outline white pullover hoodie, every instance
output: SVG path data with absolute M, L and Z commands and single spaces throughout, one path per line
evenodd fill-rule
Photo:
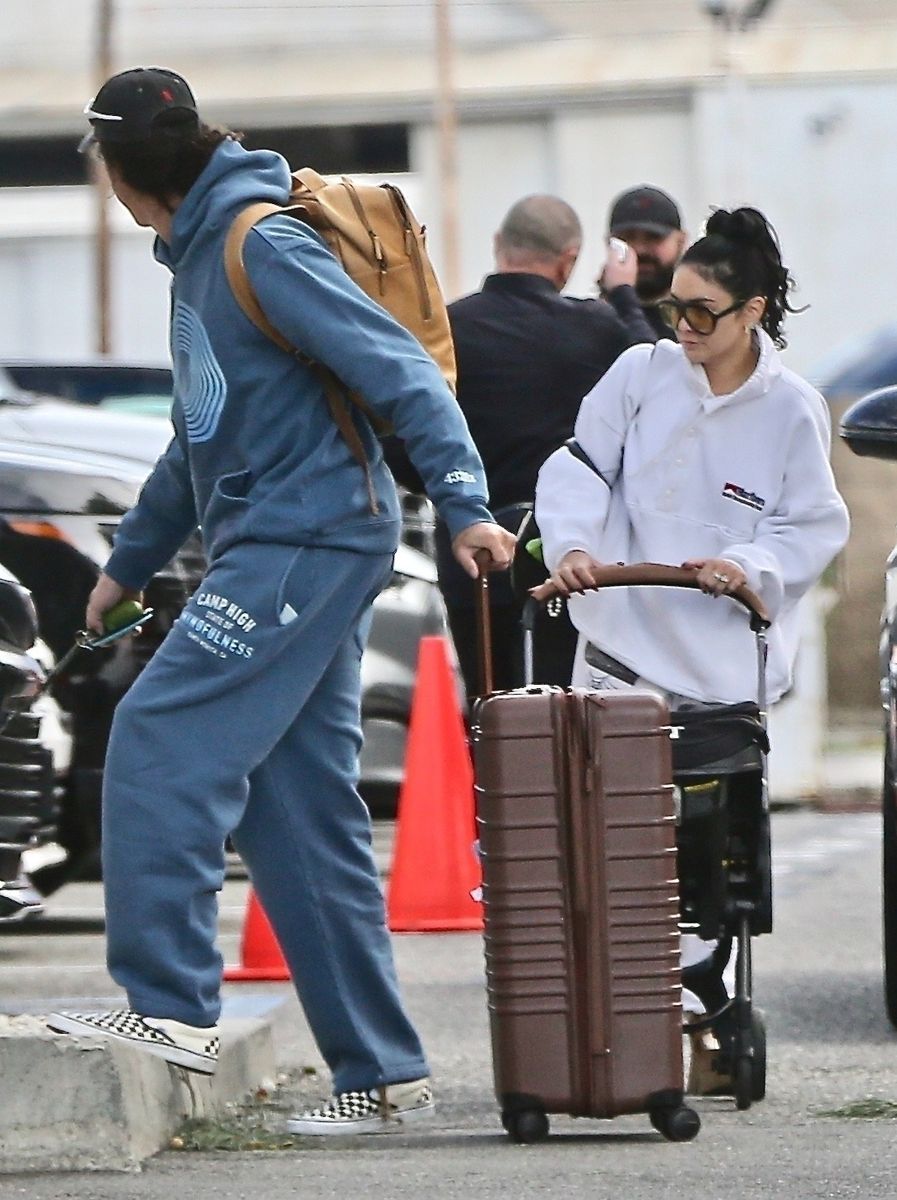
M 562 447 L 544 463 L 537 484 L 536 513 L 548 566 L 553 570 L 568 551 L 579 548 L 603 562 L 654 562 L 678 565 L 689 558 L 720 557 L 738 563 L 772 615 L 767 672 L 769 702 L 776 700 L 789 688 L 799 632 L 796 605 L 846 541 L 850 521 L 829 466 L 830 419 L 820 393 L 783 365 L 770 337 L 758 330 L 759 361 L 751 377 L 731 395 L 713 395 L 704 368 L 690 364 L 680 346 L 667 340 L 626 350 L 581 403 L 574 436 L 601 476 Z M 608 589 L 570 598 L 570 616 L 584 637 L 655 685 L 697 700 L 732 704 L 756 697 L 756 658 L 747 610 L 730 599 L 680 589 L 636 587 Z

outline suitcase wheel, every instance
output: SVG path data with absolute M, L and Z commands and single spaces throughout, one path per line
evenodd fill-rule
M 518 1144 L 530 1144 L 546 1139 L 549 1132 L 549 1119 L 543 1110 L 534 1108 L 518 1110 L 505 1110 L 501 1115 L 502 1124 L 512 1141 Z
M 666 1107 L 652 1109 L 649 1114 L 651 1125 L 669 1141 L 689 1141 L 696 1137 L 701 1127 L 700 1115 L 693 1109 L 685 1105 L 674 1107 Z

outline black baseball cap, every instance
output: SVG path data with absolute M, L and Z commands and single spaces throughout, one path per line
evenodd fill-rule
M 672 198 L 661 189 L 648 185 L 641 185 L 619 195 L 612 204 L 609 219 L 609 231 L 611 235 L 630 229 L 638 229 L 663 236 L 682 228 L 681 217 L 678 207 Z
M 137 67 L 110 77 L 84 109 L 92 128 L 80 145 L 82 151 L 94 142 L 128 143 L 145 141 L 161 126 L 194 130 L 200 124 L 194 95 L 184 79 L 172 71 L 156 67 Z

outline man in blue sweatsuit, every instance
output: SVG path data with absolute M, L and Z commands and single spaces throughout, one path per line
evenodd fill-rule
M 293 1117 L 289 1128 L 298 1133 L 376 1132 L 432 1113 L 433 1103 L 424 1051 L 401 1004 L 371 845 L 368 813 L 356 791 L 360 728 L 360 663 L 373 599 L 389 577 L 401 525 L 394 484 L 366 419 L 357 417 L 379 505 L 372 507 L 364 475 L 332 419 L 318 372 L 265 337 L 239 310 L 224 273 L 224 240 L 234 217 L 252 201 L 286 202 L 291 181 L 286 162 L 272 151 L 246 151 L 235 136 L 201 123 L 190 88 L 179 75 L 157 68 L 139 68 L 111 77 L 85 111 L 115 193 L 139 225 L 156 229 L 155 256 L 173 272 L 170 337 L 175 379 L 174 438 L 119 528 L 112 554 L 88 602 L 87 624 L 97 631 L 107 609 L 138 593 L 199 523 L 208 560 L 208 573 L 157 653 L 117 709 L 105 773 L 103 838 L 109 970 L 128 993 L 128 1010 L 52 1014 L 52 1029 L 116 1037 L 189 1069 L 211 1074 L 217 1062 L 221 960 L 213 942 L 226 839 L 232 836 L 277 934 L 315 1038 L 332 1071 L 334 1095 L 323 1107 Z M 256 225 L 245 240 L 244 265 L 265 315 L 287 340 L 361 394 L 401 437 L 454 539 L 456 556 L 473 577 L 479 550 L 506 567 L 514 542 L 489 516 L 483 470 L 459 410 L 437 367 L 415 339 L 355 286 L 317 235 L 292 217 L 274 213 Z

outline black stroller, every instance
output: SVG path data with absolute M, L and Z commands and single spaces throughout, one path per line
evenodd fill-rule
M 671 712 L 673 782 L 678 803 L 677 832 L 681 930 L 708 939 L 718 939 L 726 959 L 733 942 L 736 948 L 734 995 L 709 1006 L 706 1017 L 687 1026 L 689 1034 L 725 1025 L 727 1034 L 717 1058 L 722 1094 L 729 1078 L 737 1109 L 745 1109 L 764 1098 L 766 1085 L 766 1037 L 762 1014 L 753 1008 L 751 938 L 772 931 L 771 860 L 769 810 L 766 762 L 769 746 L 766 725 L 766 631 L 771 624 L 761 600 L 746 588 L 733 597 L 748 610 L 757 648 L 757 701 L 731 705 L 697 704 Z M 604 566 L 597 587 L 650 585 L 696 588 L 694 572 L 675 567 L 645 563 L 625 566 Z M 532 679 L 532 629 L 538 602 L 532 600 L 524 608 L 526 679 Z M 553 593 L 551 583 L 543 585 L 540 602 Z

